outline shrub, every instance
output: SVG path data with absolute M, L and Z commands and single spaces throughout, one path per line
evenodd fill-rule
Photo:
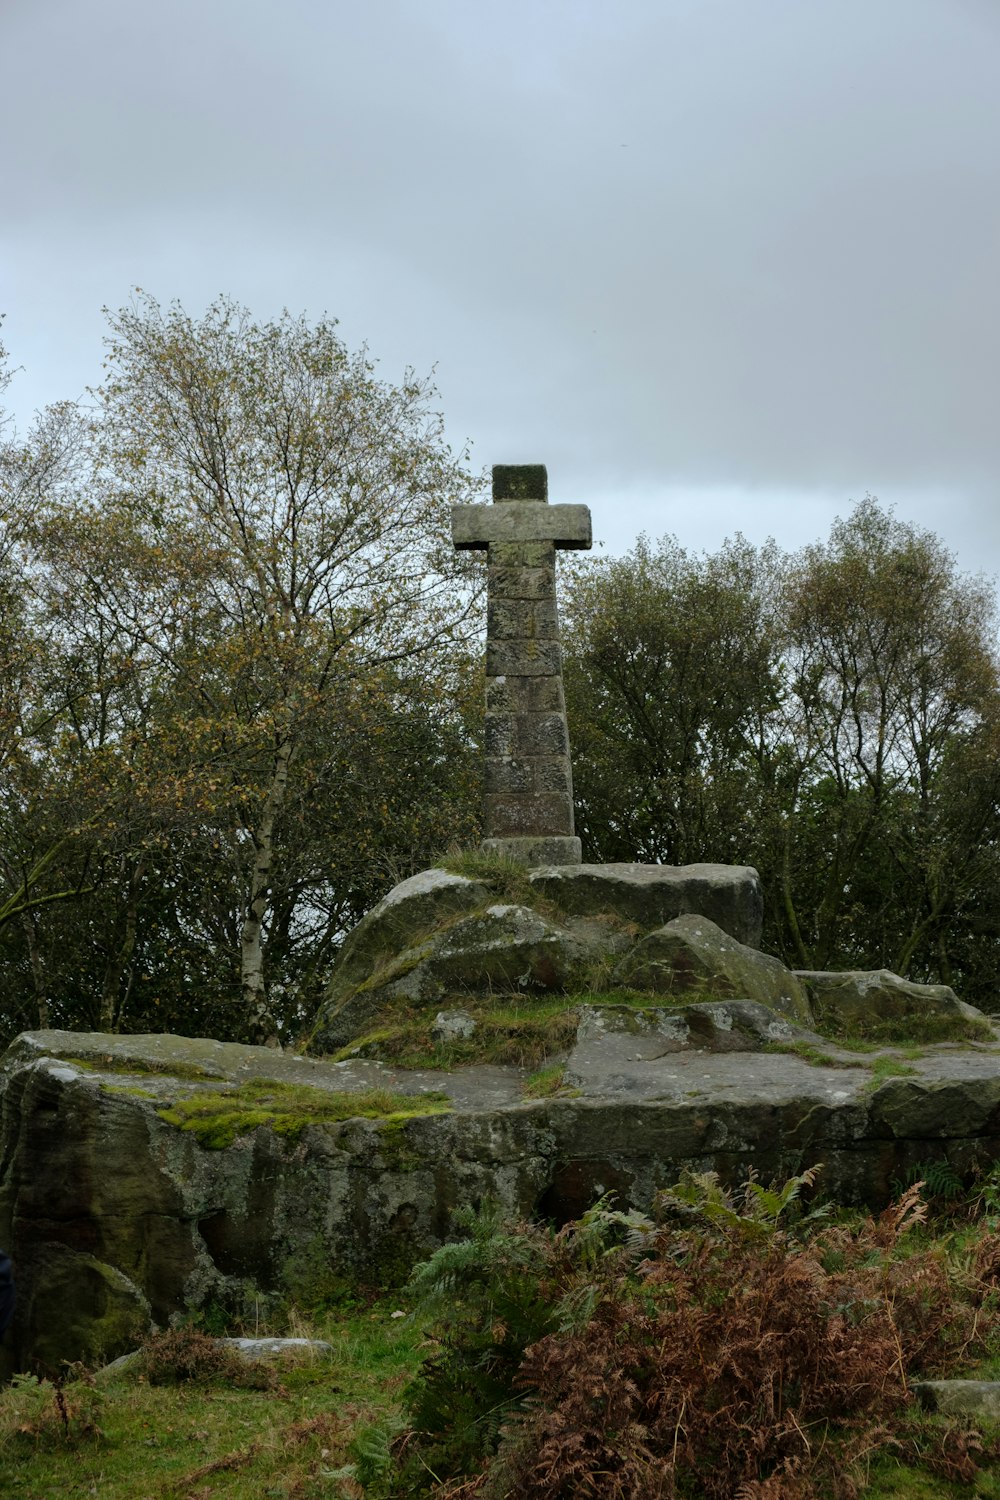
M 1000 1458 L 1000 1443 L 919 1422 L 909 1389 L 910 1375 L 942 1373 L 959 1352 L 973 1358 L 996 1323 L 997 1252 L 990 1237 L 981 1254 L 952 1267 L 943 1248 L 913 1234 L 926 1216 L 916 1185 L 881 1215 L 840 1224 L 809 1215 L 784 1227 L 809 1173 L 773 1190 L 754 1183 L 728 1195 L 713 1175 L 688 1176 L 662 1198 L 656 1221 L 609 1211 L 605 1203 L 562 1231 L 505 1227 L 494 1211 L 473 1221 L 471 1238 L 442 1250 L 415 1275 L 415 1289 L 442 1299 L 433 1333 L 437 1346 L 408 1392 L 410 1427 L 395 1442 L 396 1471 L 385 1494 L 502 1497 L 527 1493 L 539 1500 L 654 1500 L 679 1494 L 751 1500 L 859 1494 L 863 1456 L 888 1445 L 946 1478 L 972 1480 L 980 1463 Z

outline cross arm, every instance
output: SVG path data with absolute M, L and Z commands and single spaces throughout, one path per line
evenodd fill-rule
M 580 504 L 501 503 L 489 505 L 458 505 L 451 508 L 452 535 L 455 548 L 459 550 L 484 549 L 493 543 L 552 541 L 558 549 L 586 550 L 592 547 L 591 515 L 588 506 Z

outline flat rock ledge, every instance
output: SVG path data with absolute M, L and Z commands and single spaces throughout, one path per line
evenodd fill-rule
M 642 1209 L 686 1167 L 739 1182 L 752 1167 L 764 1181 L 786 1178 L 822 1162 L 821 1189 L 845 1202 L 881 1206 L 922 1164 L 946 1161 L 960 1174 L 1000 1158 L 1000 1053 L 996 1045 L 928 1047 L 922 1056 L 899 1060 L 899 1076 L 879 1076 L 864 1058 L 825 1045 L 817 1067 L 804 1056 L 818 1039 L 762 1006 L 733 1000 L 664 1011 L 595 1006 L 584 1009 L 561 1095 L 527 1098 L 524 1076 L 512 1067 L 406 1073 L 367 1059 L 336 1063 L 282 1055 L 271 1050 L 179 1038 L 40 1032 L 21 1035 L 0 1064 L 0 1242 L 12 1250 L 19 1280 L 19 1307 L 0 1373 L 75 1358 L 97 1365 L 137 1346 L 150 1330 L 214 1302 L 237 1310 L 287 1289 L 290 1266 L 391 1287 L 450 1233 L 455 1209 L 493 1195 L 511 1213 L 563 1221 L 584 1211 L 604 1191 Z M 322 1095 L 383 1088 L 415 1095 L 438 1089 L 451 1103 L 444 1113 L 307 1123 L 291 1134 L 253 1120 L 223 1149 L 208 1149 L 195 1134 L 163 1118 L 166 1107 L 189 1098 L 226 1101 L 250 1081 L 304 1085 Z

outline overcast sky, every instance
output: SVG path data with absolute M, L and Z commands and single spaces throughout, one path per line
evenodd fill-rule
M 589 502 L 596 534 L 619 552 L 642 530 L 710 550 L 736 530 L 791 547 L 819 537 L 866 492 L 947 539 L 965 569 L 1000 572 L 1000 0 L 279 0 L 0 0 L 0 309 L 12 362 L 23 367 L 7 397 L 22 429 L 36 408 L 100 380 L 102 305 L 122 306 L 134 285 L 197 314 L 219 292 L 235 296 L 262 318 L 281 310 L 337 316 L 349 346 L 367 342 L 386 379 L 434 367 L 452 445 L 471 442 L 473 463 L 545 461 L 553 500 Z

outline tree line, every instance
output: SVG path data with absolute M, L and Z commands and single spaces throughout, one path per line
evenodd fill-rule
M 348 352 L 331 322 L 283 316 L 265 323 L 223 298 L 197 320 L 142 295 L 110 318 L 104 379 L 86 402 L 49 408 L 26 437 L 0 433 L 0 944 L 4 1039 L 29 1026 L 176 1031 L 258 1041 L 292 1037 L 313 1010 L 342 935 L 392 883 L 479 834 L 481 699 L 481 569 L 450 547 L 449 505 L 478 497 L 482 480 L 447 446 L 430 384 L 408 372 L 398 385 L 380 379 L 366 351 Z M 642 538 L 625 558 L 580 558 L 561 572 L 561 598 L 579 830 L 590 860 L 751 863 L 761 871 L 767 904 L 764 945 L 798 967 L 880 967 L 956 985 L 965 998 L 988 1005 L 996 986 L 1000 702 L 993 589 L 961 574 L 937 537 L 899 521 L 868 498 L 822 542 L 794 554 L 733 539 L 709 556 Z

